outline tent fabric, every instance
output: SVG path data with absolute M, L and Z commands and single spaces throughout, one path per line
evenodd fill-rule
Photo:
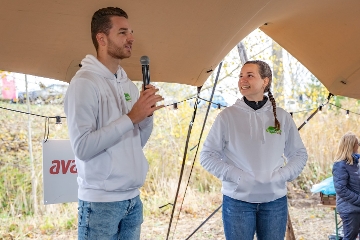
M 79 68 L 80 61 L 87 54 L 95 54 L 90 35 L 90 22 L 93 13 L 100 8 L 111 6 L 123 8 L 128 14 L 135 38 L 132 57 L 121 62 L 131 80 L 142 80 L 140 57 L 146 54 L 150 59 L 151 81 L 160 82 L 181 83 L 200 87 L 224 57 L 237 43 L 258 27 L 282 46 L 312 72 L 328 89 L 331 93 L 360 99 L 358 88 L 360 73 L 360 31 L 356 30 L 360 23 L 360 19 L 357 14 L 360 8 L 360 1 L 356 0 L 341 1 L 337 0 L 251 0 L 229 0 L 221 1 L 215 0 L 197 1 L 183 0 L 179 1 L 159 0 L 146 1 L 142 0 L 105 1 L 83 0 L 72 1 L 68 0 L 57 1 L 39 0 L 35 1 L 19 0 L 1 0 L 0 17 L 0 69 L 56 79 L 68 82 Z

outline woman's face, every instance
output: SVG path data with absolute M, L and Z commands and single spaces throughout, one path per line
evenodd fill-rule
M 242 68 L 240 73 L 238 85 L 241 94 L 251 101 L 259 101 L 263 100 L 263 98 L 264 90 L 267 85 L 269 81 L 269 78 L 265 77 L 267 78 L 262 79 L 259 72 L 259 68 L 258 65 L 254 64 L 245 64 Z

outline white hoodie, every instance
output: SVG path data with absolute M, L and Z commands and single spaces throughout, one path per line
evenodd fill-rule
M 72 79 L 66 94 L 64 107 L 67 119 L 71 144 L 74 152 L 78 174 L 78 196 L 80 200 L 95 202 L 109 202 L 126 200 L 139 195 L 139 189 L 144 183 L 148 169 L 148 164 L 142 149 L 150 136 L 153 125 L 153 118 L 149 117 L 138 124 L 133 124 L 127 114 L 139 97 L 139 91 L 133 82 L 129 80 L 124 70 L 119 66 L 116 76 L 92 55 L 88 55 L 81 61 L 82 67 Z
M 291 115 L 281 108 L 277 108 L 277 117 L 281 126 L 281 134 L 270 133 L 265 130 L 270 126 L 274 126 L 274 117 L 271 102 L 268 100 L 262 108 L 255 110 L 248 106 L 242 98 L 237 100 L 235 104 L 223 110 L 217 117 L 208 135 L 203 147 L 200 157 L 200 162 L 203 167 L 222 181 L 222 194 L 238 200 L 253 203 L 269 202 L 285 196 L 287 191 L 286 182 L 291 181 L 299 175 L 306 163 L 307 159 L 307 153 Z M 286 157 L 287 161 L 282 157 Z

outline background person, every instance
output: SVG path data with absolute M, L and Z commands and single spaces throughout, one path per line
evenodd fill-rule
M 149 84 L 146 90 L 140 93 L 136 86 L 127 76 L 120 64 L 120 60 L 130 57 L 134 40 L 133 33 L 126 12 L 119 8 L 110 7 L 101 9 L 94 13 L 91 23 L 91 30 L 92 40 L 98 56 L 87 55 L 81 62 L 82 67 L 71 80 L 65 99 L 65 111 L 68 123 L 70 140 L 75 156 L 78 175 L 78 196 L 79 200 L 78 221 L 78 239 L 122 239 L 127 240 L 140 239 L 140 227 L 143 220 L 143 214 L 142 203 L 139 196 L 139 189 L 144 183 L 148 169 L 148 164 L 142 149 L 146 143 L 152 131 L 153 121 L 152 113 L 163 106 L 156 106 L 157 102 L 162 100 L 161 96 L 155 94 L 158 90 Z
M 222 181 L 223 205 L 222 215 L 225 235 L 227 240 L 252 240 L 256 231 L 257 240 L 284 239 L 287 220 L 287 193 L 286 182 L 291 181 L 299 175 L 307 161 L 307 153 L 291 115 L 281 108 L 276 108 L 276 103 L 271 92 L 272 73 L 270 67 L 264 61 L 247 61 L 242 68 L 238 84 L 240 92 L 245 97 L 237 100 L 234 105 L 223 110 L 217 117 L 206 139 L 199 159 L 203 167 Z M 288 161 L 284 161 L 283 154 Z M 268 92 L 268 97 L 263 94 Z
M 351 132 L 347 132 L 339 141 L 338 149 L 336 154 L 332 172 L 336 194 L 336 208 L 343 222 L 344 235 L 343 240 L 354 240 L 358 235 L 360 227 L 360 173 L 358 164 L 360 155 L 358 154 L 359 141 L 355 134 Z

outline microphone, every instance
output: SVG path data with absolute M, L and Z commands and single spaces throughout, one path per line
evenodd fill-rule
M 143 56 L 140 58 L 140 62 L 142 66 L 143 82 L 143 90 L 147 89 L 144 87 L 150 83 L 150 77 L 149 64 L 150 60 L 148 56 Z

